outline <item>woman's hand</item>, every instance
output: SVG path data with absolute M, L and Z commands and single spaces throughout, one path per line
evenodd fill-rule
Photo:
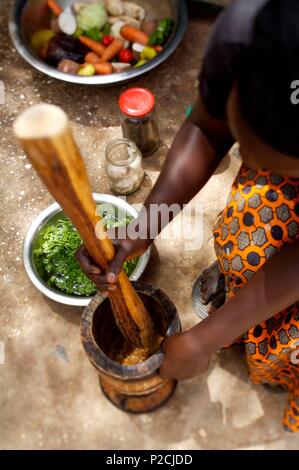
M 203 343 L 200 342 L 200 338 L 195 337 L 194 333 L 190 330 L 182 334 L 178 334 L 171 337 L 167 338 L 163 344 L 163 349 L 165 353 L 165 357 L 162 365 L 160 369 L 160 375 L 164 378 L 171 378 L 179 380 L 185 380 L 190 379 L 206 371 L 209 366 L 211 358 L 210 354 L 205 351 Z
M 76 254 L 76 258 L 82 269 L 85 273 L 97 287 L 102 292 L 111 291 L 115 289 L 119 274 L 126 260 L 140 256 L 145 253 L 151 243 L 149 240 L 140 239 L 132 240 L 128 238 L 123 239 L 114 239 L 113 242 L 115 249 L 115 256 L 105 274 L 103 271 L 102 273 L 100 267 L 95 264 L 84 245 L 80 247 Z M 108 237 L 109 235 L 109 229 L 108 231 Z

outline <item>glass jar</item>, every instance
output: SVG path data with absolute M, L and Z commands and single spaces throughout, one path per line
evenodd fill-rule
M 158 148 L 160 143 L 160 137 L 155 108 L 155 98 L 152 92 L 143 88 L 131 88 L 123 93 L 120 97 L 119 103 L 121 123 L 124 137 L 133 141 L 140 150 L 144 157 L 148 156 L 155 152 Z
M 106 149 L 106 172 L 111 190 L 118 195 L 127 195 L 132 193 L 137 190 L 140 186 L 144 177 L 144 171 L 142 163 L 142 157 L 141 153 L 134 143 L 134 142 L 124 138 L 111 140 Z

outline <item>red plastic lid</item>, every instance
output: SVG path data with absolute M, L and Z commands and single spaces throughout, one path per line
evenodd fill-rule
M 143 117 L 150 113 L 153 109 L 155 105 L 155 97 L 152 92 L 146 89 L 142 88 L 131 88 L 126 91 L 120 96 L 119 103 L 120 110 L 125 114 L 132 117 Z

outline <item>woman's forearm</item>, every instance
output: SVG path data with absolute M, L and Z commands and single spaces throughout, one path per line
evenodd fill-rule
M 224 155 L 220 156 L 216 154 L 209 141 L 200 128 L 189 119 L 181 127 L 167 156 L 166 161 L 162 169 L 159 177 L 154 187 L 146 201 L 145 206 L 153 204 L 165 203 L 169 205 L 176 203 L 182 206 L 190 201 L 205 184 L 212 175 Z
M 181 127 L 168 154 L 160 175 L 155 185 L 146 201 L 142 212 L 140 221 L 143 225 L 147 221 L 147 226 L 153 228 L 154 221 L 149 220 L 150 209 L 154 205 L 159 206 L 164 203 L 169 207 L 174 204 L 180 209 L 192 199 L 208 181 L 223 158 L 233 143 L 233 140 L 225 124 L 216 120 L 208 115 L 200 98 L 194 108 L 192 115 Z M 159 218 L 156 230 L 157 236 L 165 226 Z M 168 224 L 173 217 L 171 212 Z
M 193 340 L 203 342 L 203 346 L 212 354 L 221 348 L 233 342 L 252 327 L 270 318 L 286 308 L 299 301 L 299 239 L 292 244 L 285 247 L 263 266 L 235 297 L 229 301 L 215 312 L 208 318 L 197 325 L 188 332 Z

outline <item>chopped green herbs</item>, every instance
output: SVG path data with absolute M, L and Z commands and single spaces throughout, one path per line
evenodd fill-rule
M 71 295 L 75 295 L 88 297 L 96 294 L 97 288 L 82 270 L 74 255 L 82 243 L 80 236 L 69 220 L 65 218 L 60 218 L 54 224 L 46 226 L 38 235 L 33 250 L 34 263 L 39 274 L 49 286 L 62 292 Z M 112 228 L 126 225 L 133 219 L 127 216 L 116 218 L 115 212 L 108 211 L 102 214 L 106 228 Z M 138 258 L 125 262 L 124 268 L 129 277 L 137 266 Z

